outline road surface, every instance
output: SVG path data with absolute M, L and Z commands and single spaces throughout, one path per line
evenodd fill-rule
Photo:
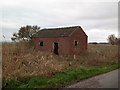
M 110 72 L 95 76 L 91 78 L 83 80 L 77 83 L 66 87 L 67 88 L 118 88 L 118 73 L 120 70 L 120 69 L 118 70 L 118 69 Z

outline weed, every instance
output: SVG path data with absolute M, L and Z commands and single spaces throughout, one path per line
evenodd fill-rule
M 79 80 L 91 77 L 92 76 L 93 76 L 103 73 L 108 72 L 112 70 L 120 68 L 120 65 L 118 68 L 118 64 L 113 64 L 115 65 L 99 66 L 78 66 L 74 68 L 71 68 L 67 70 L 60 72 L 57 73 L 51 77 L 47 78 L 44 77 L 34 76 L 16 80 L 11 80 L 7 82 L 9 83 L 2 88 L 14 88 L 12 87 L 17 88 L 47 88 L 54 87 L 63 86 L 68 84 L 73 81 L 75 81 L 79 79 Z

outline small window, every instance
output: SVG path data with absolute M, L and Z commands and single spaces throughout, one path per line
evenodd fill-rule
M 78 46 L 78 41 L 75 40 L 74 42 L 74 46 Z
M 43 46 L 43 41 L 40 41 L 39 44 L 39 46 Z

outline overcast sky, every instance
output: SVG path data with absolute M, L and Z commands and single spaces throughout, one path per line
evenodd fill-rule
M 18 31 L 21 26 L 30 25 L 37 25 L 41 27 L 42 28 L 61 27 L 70 26 L 74 26 L 78 25 L 82 27 L 88 36 L 88 42 L 106 42 L 107 40 L 108 35 L 113 34 L 115 34 L 117 37 L 118 31 L 118 0 L 73 0 L 2 0 L 0 4 L 2 7 L 0 10 L 1 14 L 0 21 L 0 27 L 2 31 L 0 32 L 1 36 L 0 41 L 4 41 L 6 39 L 2 38 L 3 34 L 5 36 L 7 41 L 10 41 L 13 33 Z

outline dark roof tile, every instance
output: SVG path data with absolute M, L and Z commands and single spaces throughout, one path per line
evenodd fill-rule
M 75 26 L 73 27 L 69 27 L 59 28 L 55 28 L 43 29 L 37 32 L 38 33 L 33 36 L 35 37 L 66 37 L 72 34 L 72 32 L 74 32 L 75 31 L 77 27 L 81 27 L 79 26 Z

